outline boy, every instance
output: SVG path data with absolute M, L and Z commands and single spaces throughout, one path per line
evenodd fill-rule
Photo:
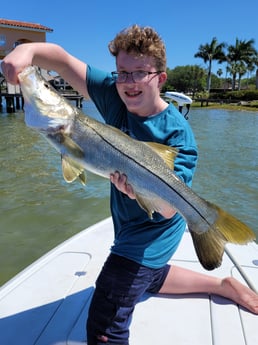
M 232 278 L 219 279 L 167 264 L 178 246 L 185 229 L 185 223 L 181 216 L 169 206 L 154 214 L 152 219 L 138 206 L 131 186 L 127 184 L 126 177 L 122 171 L 111 174 L 111 209 L 115 232 L 115 239 L 109 256 L 97 280 L 95 292 L 90 306 L 87 324 L 87 340 L 89 345 L 106 343 L 124 345 L 129 344 L 129 327 L 134 307 L 144 292 L 161 293 L 192 293 L 205 292 L 217 294 L 229 298 L 257 314 L 258 310 L 258 295 Z M 48 43 L 36 43 L 20 45 L 4 59 L 2 66 L 7 82 L 17 83 L 17 75 L 26 66 L 33 64 L 48 70 L 54 70 L 83 95 L 92 99 L 107 123 L 117 127 L 136 139 L 146 141 L 154 141 L 167 145 L 177 147 L 179 152 L 175 162 L 174 172 L 187 184 L 191 185 L 197 159 L 197 150 L 193 134 L 189 125 L 172 104 L 168 105 L 160 96 L 160 90 L 166 79 L 166 54 L 164 44 L 159 36 L 152 28 L 134 25 L 119 33 L 109 45 L 109 50 L 116 60 L 116 72 L 106 73 L 86 64 L 63 50 L 60 46 Z

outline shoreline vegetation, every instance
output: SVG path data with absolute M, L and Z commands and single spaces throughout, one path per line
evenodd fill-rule
M 208 104 L 205 100 L 200 101 L 196 100 L 191 104 L 191 108 L 199 108 L 204 110 L 207 109 L 222 109 L 236 111 L 250 111 L 257 112 L 257 116 L 258 114 L 258 101 L 246 102 L 230 103 L 216 102 L 212 102 L 208 100 Z M 178 108 L 178 104 L 175 102 L 170 100 L 166 100 L 168 103 L 171 102 Z
M 212 102 L 208 100 L 208 104 L 206 106 L 206 100 L 204 101 L 200 101 L 196 100 L 191 104 L 191 108 L 214 109 L 223 109 L 230 110 L 235 111 L 233 110 L 242 111 L 253 111 L 258 113 L 258 101 L 242 102 L 232 103 L 216 102 Z
M 257 95 L 253 100 L 247 99 L 244 97 L 239 98 L 225 97 L 217 98 L 219 97 L 210 97 L 205 95 L 197 96 L 196 98 L 192 98 L 193 101 L 190 108 L 217 109 L 225 109 L 235 111 L 233 110 L 242 111 L 251 111 L 258 112 L 258 98 L 257 100 L 258 92 Z M 164 93 L 160 93 L 162 98 L 169 103 L 172 102 L 175 106 L 179 106 L 175 101 L 170 98 L 166 97 Z

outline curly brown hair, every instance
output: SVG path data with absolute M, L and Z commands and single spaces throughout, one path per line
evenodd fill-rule
M 109 44 L 108 47 L 111 54 L 116 57 L 121 50 L 129 54 L 140 56 L 146 55 L 153 57 L 155 62 L 155 66 L 158 71 L 166 71 L 166 51 L 165 46 L 161 38 L 155 30 L 150 27 L 142 27 L 136 24 L 123 30 L 119 33 L 116 36 Z

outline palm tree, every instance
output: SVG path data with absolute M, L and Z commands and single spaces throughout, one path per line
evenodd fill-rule
M 251 72 L 255 70 L 256 68 L 256 89 L 258 89 L 258 51 L 256 51 L 256 53 L 253 57 L 253 58 L 251 62 L 248 66 L 248 71 Z
M 219 63 L 226 61 L 226 57 L 224 51 L 225 46 L 226 48 L 226 44 L 223 42 L 219 44 L 216 37 L 214 37 L 211 42 L 210 44 L 200 45 L 199 48 L 198 52 L 194 55 L 194 57 L 198 57 L 203 59 L 206 64 L 208 61 L 208 66 L 207 85 L 207 89 L 208 93 L 210 91 L 211 81 L 212 61 L 217 59 Z
M 223 73 L 222 69 L 220 67 L 217 71 L 217 74 L 220 78 Z
M 244 40 L 239 40 L 237 37 L 236 40 L 235 45 L 228 45 L 228 53 L 226 57 L 228 64 L 228 68 L 227 66 L 228 71 L 232 76 L 232 90 L 235 90 L 236 80 L 238 75 L 238 89 L 240 89 L 241 78 L 247 71 L 253 69 L 257 64 L 257 59 L 258 53 L 255 48 L 254 45 L 255 42 L 253 38 L 248 41 Z
M 223 73 L 223 71 L 220 67 L 217 71 L 217 75 L 219 76 L 219 79 Z M 220 88 L 221 86 L 221 78 L 220 80 Z

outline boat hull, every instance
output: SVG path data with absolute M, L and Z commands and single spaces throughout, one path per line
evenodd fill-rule
M 113 240 L 113 231 L 112 220 L 109 218 L 79 233 L 51 251 L 30 266 L 0 288 L 0 344 L 9 345 L 19 344 L 38 345 L 85 344 L 86 338 L 85 324 L 89 305 L 94 289 L 94 283 L 108 253 Z M 213 344 L 258 345 L 258 317 L 250 313 L 228 300 L 222 297 L 204 294 L 196 294 L 165 296 L 154 296 L 147 293 L 136 307 L 131 328 L 130 344 L 134 345 L 153 344 L 171 345 L 171 343 L 177 344 L 206 345 Z M 252 284 L 258 287 L 258 246 L 252 243 L 245 246 L 227 245 L 227 251 L 230 257 L 225 253 L 222 266 L 209 274 L 222 277 L 232 275 L 245 282 L 237 267 L 238 265 Z M 204 272 L 198 261 L 194 251 L 190 235 L 186 230 L 181 244 L 173 259 L 175 264 L 198 271 Z

